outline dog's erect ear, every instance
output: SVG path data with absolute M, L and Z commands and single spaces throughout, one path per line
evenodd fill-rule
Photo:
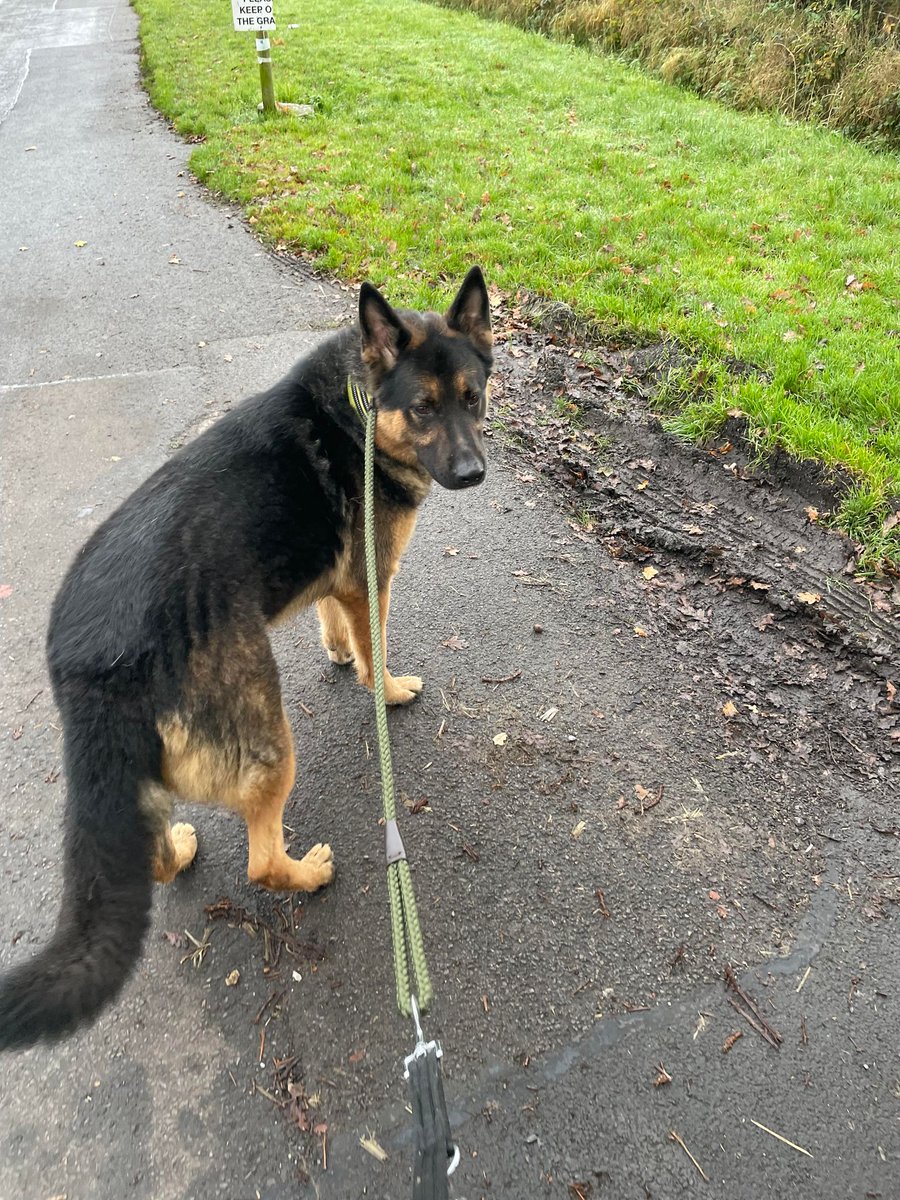
M 374 370 L 385 372 L 391 370 L 410 339 L 410 335 L 395 312 L 374 286 L 365 281 L 361 288 L 359 299 L 359 318 L 362 335 L 364 361 Z
M 468 272 L 458 293 L 446 315 L 447 324 L 452 329 L 467 335 L 484 347 L 490 347 L 493 342 L 490 319 L 490 306 L 487 290 L 481 268 L 475 265 Z

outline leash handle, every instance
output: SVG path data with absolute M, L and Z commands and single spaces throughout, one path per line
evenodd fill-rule
M 425 1042 L 420 1022 L 418 1006 L 414 994 L 411 998 L 412 1015 L 415 1023 L 417 1040 L 414 1052 L 405 1059 L 405 1076 L 408 1080 L 412 1112 L 415 1125 L 416 1152 L 415 1156 L 413 1200 L 446 1200 L 449 1196 L 449 1179 L 460 1162 L 460 1153 L 452 1138 L 445 1100 L 440 1063 L 442 1051 L 437 1041 Z
M 458 1163 L 458 1151 L 453 1143 L 447 1114 L 439 1062 L 433 1042 L 421 1055 L 415 1056 L 409 1066 L 409 1091 L 416 1137 L 415 1158 L 413 1172 L 413 1200 L 448 1200 L 450 1166 Z

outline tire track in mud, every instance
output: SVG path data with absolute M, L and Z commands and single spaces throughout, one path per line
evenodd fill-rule
M 886 677 L 900 652 L 900 587 L 876 586 L 855 579 L 855 549 L 848 537 L 817 524 L 817 508 L 836 503 L 835 491 L 793 465 L 767 476 L 754 468 L 739 444 L 741 422 L 733 420 L 710 450 L 687 444 L 667 433 L 634 396 L 627 357 L 619 352 L 584 353 L 541 332 L 525 329 L 512 331 L 498 351 L 498 377 L 492 400 L 500 433 L 511 438 L 543 478 L 568 492 L 584 531 L 605 541 L 616 557 L 643 559 L 657 551 L 690 559 L 730 587 L 747 589 L 781 613 L 810 621 L 831 642 L 863 654 L 875 671 Z

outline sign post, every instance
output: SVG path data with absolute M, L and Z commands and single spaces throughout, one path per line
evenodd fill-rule
M 255 31 L 257 58 L 259 64 L 263 111 L 268 112 L 276 112 L 276 106 L 270 44 L 267 31 L 276 27 L 272 0 L 232 0 L 232 8 L 234 28 L 239 31 Z

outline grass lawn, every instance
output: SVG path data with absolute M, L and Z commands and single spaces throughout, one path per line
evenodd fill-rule
M 277 98 L 315 104 L 314 119 L 258 118 L 259 83 L 252 35 L 234 33 L 226 0 L 134 0 L 141 22 L 146 77 L 153 101 L 184 135 L 201 136 L 191 166 L 206 185 L 241 202 L 264 237 L 316 258 L 321 268 L 385 286 L 392 301 L 413 305 L 443 303 L 469 263 L 481 262 L 490 282 L 566 301 L 616 338 L 676 339 L 699 356 L 696 367 L 674 374 L 662 393 L 673 427 L 691 437 L 711 434 L 731 407 L 745 411 L 761 449 L 776 442 L 793 454 L 849 470 L 857 483 L 838 516 L 843 527 L 865 545 L 864 566 L 900 558 L 900 528 L 882 528 L 900 483 L 900 158 L 875 154 L 824 129 L 730 111 L 649 78 L 633 67 L 497 23 L 410 0 L 276 0 L 277 31 L 272 35 Z M 736 359 L 758 366 L 760 373 L 733 375 L 727 364 Z

